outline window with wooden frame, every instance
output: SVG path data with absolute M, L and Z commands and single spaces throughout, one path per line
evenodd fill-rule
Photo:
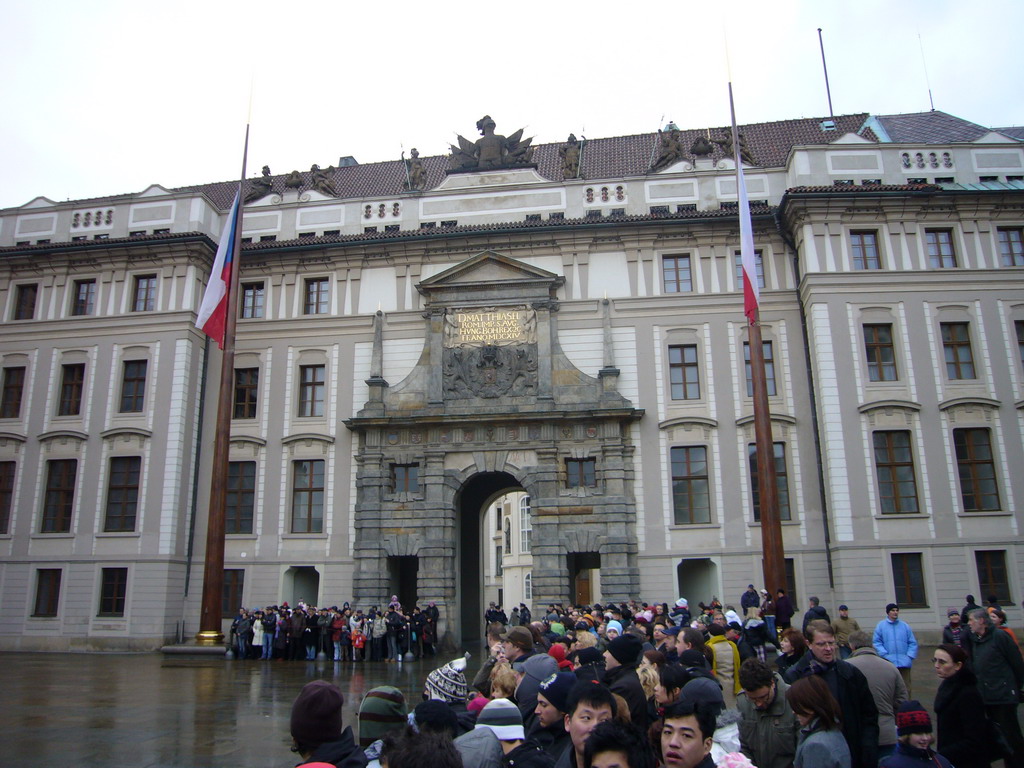
M 915 467 L 911 443 L 911 432 L 902 430 L 878 431 L 873 433 L 873 445 L 880 504 L 882 514 L 906 514 L 919 512 Z
M 862 231 L 851 231 L 850 236 L 850 244 L 853 270 L 878 270 L 882 268 L 878 247 L 878 238 L 876 230 L 864 230 Z
M 2 392 L 0 392 L 0 418 L 15 419 L 19 417 L 23 397 L 26 368 L 20 366 L 3 368 L 3 377 Z
M 264 317 L 265 290 L 263 281 L 257 282 L 247 282 L 242 284 L 241 318 L 246 319 L 255 319 Z
M 257 417 L 258 388 L 259 382 L 259 368 L 235 368 L 233 419 L 252 419 Z
M 325 477 L 325 462 L 321 460 L 299 460 L 293 462 L 292 515 L 291 533 L 323 533 Z
M 324 411 L 326 365 L 304 365 L 299 368 L 299 394 L 298 417 L 323 417 Z
M 986 601 L 992 597 L 1002 605 L 1014 605 L 1009 584 L 1005 550 L 982 550 L 975 553 L 980 593 Z
M 77 472 L 77 459 L 58 459 L 47 461 L 46 483 L 40 533 L 70 533 Z
M 233 619 L 243 605 L 243 594 L 245 569 L 225 569 L 222 588 L 222 619 Z
M 155 311 L 156 305 L 157 275 L 142 275 L 135 277 L 132 304 L 132 312 L 144 312 Z
M 940 323 L 940 327 L 947 379 L 952 380 L 960 380 L 975 379 L 976 375 L 971 344 L 969 322 L 947 322 Z
M 689 253 L 680 255 L 666 255 L 662 257 L 662 265 L 664 293 L 679 293 L 692 291 L 691 263 Z
M 390 466 L 391 490 L 394 493 L 414 494 L 419 492 L 418 472 L 419 468 L 419 463 L 408 463 L 400 464 L 397 463 Z
M 566 488 L 592 487 L 596 487 L 596 458 L 565 458 L 566 480 Z
M 327 314 L 329 306 L 329 284 L 327 278 L 307 278 L 304 283 L 304 293 L 303 314 L 308 315 Z
M 898 376 L 891 324 L 872 324 L 863 324 L 863 331 L 869 378 L 872 382 L 898 381 Z
M 16 286 L 15 293 L 14 320 L 29 320 L 34 319 L 38 294 L 38 286 L 35 284 L 23 284 Z
M 123 617 L 125 613 L 128 575 L 128 569 L 121 567 L 101 569 L 101 582 L 99 608 L 97 615 L 101 617 Z
M 703 524 L 711 522 L 707 450 L 705 446 L 671 447 L 670 453 L 673 514 L 674 525 Z
M 673 400 L 699 400 L 701 395 L 700 382 L 700 375 L 697 345 L 674 345 L 668 347 L 671 396 Z
M 43 568 L 36 570 L 36 591 L 32 617 L 54 617 L 58 615 L 60 589 L 62 575 L 62 570 L 58 568 L 54 569 Z
M 1000 510 L 1000 502 L 994 457 L 992 449 L 990 430 L 986 428 L 959 428 L 953 430 L 953 438 L 958 470 L 960 489 L 964 510 L 970 512 Z
M 141 457 L 134 456 L 130 457 L 113 457 L 110 461 L 109 481 L 104 526 L 104 532 L 134 532 L 136 527 L 141 470 Z
M 96 290 L 96 279 L 88 279 L 86 280 L 77 280 L 74 284 L 74 291 L 71 314 L 74 316 L 86 316 L 94 314 L 95 310 Z
M 893 577 L 895 596 L 895 602 L 902 608 L 928 608 L 921 553 L 899 553 L 891 555 Z
M 228 467 L 225 515 L 225 534 L 252 534 L 253 530 L 256 473 L 256 461 L 231 461 Z
M 16 461 L 0 461 L 0 534 L 8 534 L 13 504 L 16 469 Z
M 126 360 L 123 364 L 122 385 L 121 389 L 120 408 L 120 413 L 141 413 L 144 409 L 148 364 L 148 360 Z
M 1002 267 L 1011 267 L 1024 266 L 1024 228 L 1018 227 L 1014 228 L 998 228 L 998 236 Z
M 85 377 L 85 363 L 80 363 L 62 365 L 62 371 L 60 395 L 57 416 L 75 416 L 80 415 Z
M 956 268 L 957 262 L 953 239 L 953 233 L 951 229 L 930 229 L 925 231 L 926 243 L 929 260 L 929 267 L 933 269 Z
M 763 341 L 762 346 L 767 394 L 771 396 L 777 396 L 776 379 L 774 363 L 773 341 Z M 750 358 L 750 347 L 749 342 L 743 342 L 743 349 L 745 365 L 746 389 L 748 398 L 753 396 L 753 371 Z
M 777 441 L 773 446 L 776 481 L 776 490 L 780 520 L 785 521 L 791 520 L 791 514 L 788 489 L 788 473 L 787 469 L 785 444 Z M 750 479 L 752 494 L 754 522 L 761 522 L 759 478 L 757 464 L 756 444 L 752 443 L 748 445 L 748 458 Z

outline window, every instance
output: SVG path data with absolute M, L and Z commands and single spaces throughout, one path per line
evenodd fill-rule
M 301 460 L 293 462 L 292 523 L 291 529 L 292 533 L 323 533 L 324 484 L 324 460 Z
M 690 260 L 690 255 L 663 256 L 662 262 L 663 272 L 664 293 L 671 293 L 690 292 L 692 288 Z
M 1020 320 L 1015 321 L 1015 326 L 1018 348 L 1019 356 L 1022 367 L 1024 367 L 1024 321 Z
M 529 496 L 523 496 L 519 502 L 520 524 L 520 530 L 521 538 L 520 547 L 521 553 L 525 554 L 530 552 L 532 532 L 531 509 Z
M 863 330 L 869 377 L 871 382 L 894 381 L 898 380 L 891 324 L 864 324 Z
M 15 479 L 16 461 L 1 461 L 0 466 L 0 534 L 7 534 L 9 530 L 11 513 L 13 505 L 14 483 Z
M 25 367 L 4 367 L 3 376 L 2 394 L 0 394 L 0 418 L 19 418 L 24 388 Z
M 393 493 L 415 493 L 419 492 L 418 475 L 419 464 L 415 463 L 408 464 L 391 464 L 391 488 Z
M 264 318 L 264 309 L 265 293 L 264 284 L 261 280 L 260 282 L 242 283 L 242 304 L 241 317 L 247 319 Z
M 769 341 L 763 341 L 762 345 L 767 392 L 769 396 L 774 396 L 777 394 L 773 352 L 773 342 Z M 753 397 L 753 388 L 752 367 L 750 357 L 750 349 L 749 342 L 743 342 L 743 349 L 744 353 L 747 396 Z
M 877 243 L 877 231 L 853 231 L 850 235 L 850 242 L 854 270 L 880 270 L 881 266 Z
M 980 593 L 986 601 L 991 595 L 1002 605 L 1013 604 L 1009 587 L 1006 565 L 1006 553 L 1002 550 L 994 551 L 975 551 Z
M 88 280 L 79 280 L 74 282 L 74 296 L 72 306 L 72 315 L 77 316 L 93 315 L 95 310 L 96 284 L 96 279 L 90 279 Z
M 1003 267 L 1024 266 L 1024 228 L 998 228 L 998 235 L 1002 263 Z
M 969 329 L 969 324 L 965 322 L 940 323 L 942 343 L 943 344 L 947 378 L 952 380 L 975 379 L 975 374 Z
M 933 269 L 957 267 L 956 257 L 953 245 L 953 237 L 952 230 L 944 229 L 940 230 L 925 230 L 929 261 L 929 267 Z
M 920 553 L 892 554 L 892 564 L 895 593 L 895 602 L 899 604 L 901 608 L 927 608 L 923 574 L 922 557 Z
M 154 311 L 156 307 L 155 301 L 156 295 L 157 279 L 157 275 L 148 275 L 144 276 L 137 276 L 135 280 L 132 307 L 132 311 L 137 312 Z
M 325 278 L 313 278 L 305 280 L 305 286 L 303 314 L 307 315 L 322 314 L 326 314 L 328 310 L 328 280 Z
M 62 573 L 61 569 L 38 569 L 37 573 L 35 601 L 33 612 L 33 617 L 54 617 L 58 615 L 58 610 L 60 587 Z
M 235 377 L 233 419 L 249 419 L 256 418 L 257 410 L 259 368 L 239 368 L 234 371 Z
M 532 601 L 533 597 L 532 592 L 532 572 L 527 572 L 524 577 L 524 601 Z
M 85 373 L 85 364 L 64 364 L 62 368 L 62 378 L 60 398 L 57 415 L 62 416 L 80 415 Z
M 70 533 L 77 468 L 77 461 L 73 458 L 47 461 L 47 474 L 41 533 Z
M 670 450 L 673 505 L 675 525 L 710 523 L 710 503 L 706 447 L 702 446 L 674 447 Z
M 511 543 L 511 523 L 510 518 L 506 516 L 504 519 L 503 539 L 504 555 L 511 555 L 512 550 Z
M 101 573 L 101 586 L 98 616 L 103 617 L 124 617 L 125 607 L 127 587 L 128 568 L 102 568 Z
M 125 361 L 123 365 L 123 372 L 121 396 L 120 413 L 137 413 L 143 411 L 145 395 L 148 360 L 136 360 L 134 361 Z
M 693 399 L 700 399 L 699 365 L 697 357 L 697 345 L 692 345 L 669 346 L 669 365 L 671 392 L 672 399 L 676 400 Z
M 14 313 L 14 320 L 30 320 L 34 318 L 38 291 L 38 286 L 34 284 L 17 285 Z
M 566 475 L 566 486 L 570 488 L 585 487 L 596 487 L 596 459 L 592 458 L 587 458 L 583 459 L 565 459 Z
M 222 619 L 232 619 L 238 614 L 239 608 L 243 606 L 243 592 L 245 571 L 241 569 L 224 569 L 222 592 Z
M 784 443 L 777 442 L 773 444 L 777 495 L 780 520 L 786 521 L 791 520 L 791 514 L 788 491 L 788 482 Z M 751 443 L 748 447 L 748 454 L 753 504 L 753 511 L 755 523 L 760 521 L 760 495 L 756 455 L 756 445 Z
M 873 434 L 874 453 L 881 508 L 882 514 L 902 514 L 919 512 L 914 462 L 909 431 L 878 431 Z
M 754 256 L 757 279 L 757 284 L 759 288 L 765 288 L 765 283 L 762 256 L 762 251 L 756 250 Z M 743 290 L 743 276 L 742 255 L 739 251 L 734 253 L 734 261 L 736 273 L 736 290 Z
M 300 367 L 299 404 L 298 417 L 323 417 L 324 409 L 325 375 L 326 369 L 325 365 L 309 365 Z
M 995 465 L 991 445 L 989 430 L 984 428 L 960 428 L 953 431 L 955 453 L 957 461 L 961 495 L 965 511 L 984 511 L 1001 509 L 995 474 Z
M 231 461 L 228 467 L 225 516 L 225 533 L 230 534 L 251 534 L 253 530 L 256 462 L 250 461 Z
M 104 528 L 104 532 L 131 532 L 135 530 L 136 524 L 141 467 L 141 457 L 113 457 L 111 461 Z
M 503 559 L 502 554 L 502 548 L 500 545 L 495 548 L 495 572 L 494 574 L 495 578 L 501 578 L 502 574 Z

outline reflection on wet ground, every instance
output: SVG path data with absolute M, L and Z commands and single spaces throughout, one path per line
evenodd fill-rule
M 104 655 L 0 653 L 0 673 L 4 682 L 0 700 L 0 730 L 4 735 L 0 765 L 48 768 L 74 766 L 146 766 L 259 768 L 295 766 L 298 757 L 290 751 L 289 720 L 292 701 L 305 682 L 323 678 L 337 684 L 345 695 L 344 723 L 353 725 L 362 693 L 377 685 L 392 685 L 402 690 L 413 707 L 420 699 L 426 674 L 450 658 L 444 656 L 400 664 L 333 662 L 226 661 L 220 658 L 165 657 L 161 654 Z M 470 662 L 471 669 L 480 660 L 478 652 Z

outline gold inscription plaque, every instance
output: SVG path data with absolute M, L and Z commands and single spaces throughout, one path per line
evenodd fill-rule
M 444 343 L 447 348 L 461 347 L 496 346 L 536 343 L 536 309 L 522 307 L 520 308 L 448 309 L 445 315 L 445 326 Z

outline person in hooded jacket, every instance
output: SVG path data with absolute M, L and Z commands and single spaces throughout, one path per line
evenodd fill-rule
M 604 653 L 605 665 L 605 675 L 604 682 L 612 692 L 621 695 L 629 707 L 631 721 L 643 730 L 647 729 L 647 698 L 636 671 L 643 649 L 642 642 L 634 635 L 626 633 L 609 642 Z
M 332 765 L 338 768 L 367 768 L 367 759 L 354 738 L 351 727 L 342 727 L 342 708 L 344 701 L 342 693 L 336 686 L 323 680 L 315 680 L 305 685 L 293 703 L 290 722 L 290 731 L 293 741 L 292 750 L 300 755 L 304 761 L 298 767 L 315 763 Z
M 932 660 L 934 671 L 941 681 L 934 702 L 938 740 L 936 750 L 958 768 L 989 768 L 991 762 L 989 757 L 993 752 L 989 737 L 991 730 L 985 714 L 983 701 L 977 687 L 977 679 L 969 667 L 967 653 L 958 645 L 944 643 L 935 649 Z

